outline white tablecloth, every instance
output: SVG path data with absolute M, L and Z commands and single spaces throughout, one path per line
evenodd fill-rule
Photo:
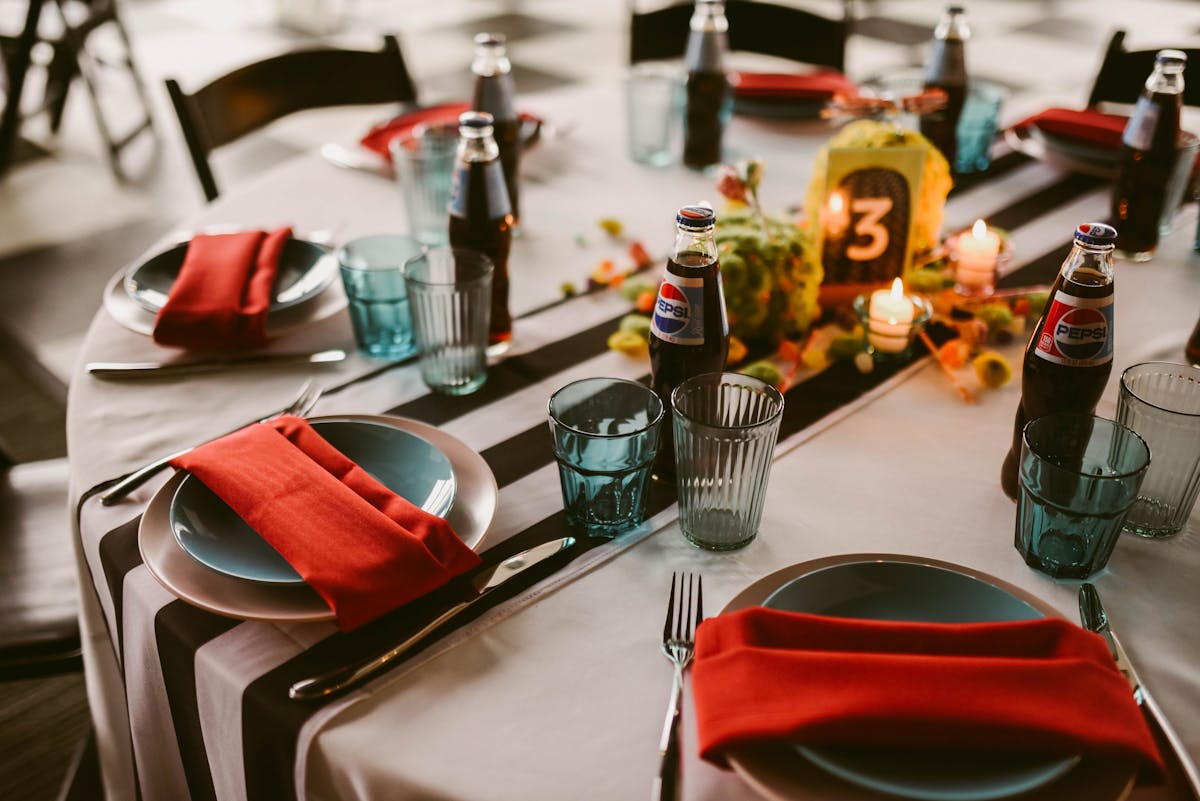
M 1025 566 L 1012 546 L 1014 506 L 999 490 L 998 468 L 1008 446 L 1019 381 L 966 406 L 927 362 L 902 374 L 782 443 L 771 477 L 760 535 L 748 548 L 727 555 L 701 552 L 684 543 L 669 508 L 630 540 L 595 550 L 560 582 L 501 607 L 302 727 L 296 782 L 309 799 L 607 799 L 645 797 L 657 768 L 657 740 L 672 675 L 657 646 L 671 571 L 692 569 L 704 574 L 706 607 L 717 610 L 746 585 L 784 566 L 829 555 L 867 552 L 921 555 L 973 567 L 1034 592 L 1074 619 L 1076 583 L 1053 581 Z M 174 600 L 130 553 L 107 552 L 100 536 L 135 519 L 157 482 L 111 510 L 84 503 L 80 545 L 88 683 L 110 798 L 134 798 L 134 761 L 143 798 L 245 799 L 255 757 L 242 751 L 242 691 L 275 663 L 258 659 L 266 642 L 279 654 L 300 653 L 334 631 L 330 625 L 229 624 L 200 643 L 185 668 L 196 676 L 185 705 L 197 719 L 207 766 L 188 765 L 197 743 L 180 739 L 181 702 L 166 691 L 158 627 L 174 625 L 162 610 Z M 516 313 L 553 301 L 563 280 L 580 283 L 596 262 L 622 252 L 594 226 L 600 217 L 617 217 L 657 255 L 667 246 L 676 207 L 714 194 L 708 178 L 676 168 L 654 171 L 624 158 L 622 102 L 614 88 L 598 86 L 529 98 L 528 107 L 555 122 L 579 123 L 566 138 L 546 143 L 528 157 L 522 203 L 526 225 L 510 262 Z M 70 391 L 69 426 L 73 497 L 139 464 L 285 405 L 301 381 L 300 371 L 281 369 L 139 383 L 102 382 L 78 371 Z M 1160 543 L 1124 537 L 1097 584 L 1132 657 L 1195 759 L 1200 753 L 1200 644 L 1192 633 L 1200 605 L 1200 526 L 1194 515 L 1184 533 Z M 211 207 L 195 224 L 294 225 L 299 230 L 333 230 L 338 239 L 405 228 L 399 192 L 381 179 L 338 169 L 306 155 Z M 1127 365 L 1150 359 L 1178 360 L 1197 313 L 1200 261 L 1189 249 L 1194 220 L 1190 208 L 1154 262 L 1117 267 L 1116 360 L 1101 414 L 1114 412 L 1116 377 Z M 947 229 L 999 213 L 1021 217 L 1022 201 L 1044 191 L 1064 199 L 1015 227 L 1016 268 L 1065 244 L 1075 223 L 1106 216 L 1107 187 L 1032 163 L 954 197 L 947 211 Z M 443 427 L 482 452 L 542 420 L 549 392 L 579 375 L 643 375 L 647 366 L 601 350 L 559 367 L 499 402 L 443 422 Z M 729 137 L 733 151 L 768 156 L 765 205 L 776 209 L 802 200 L 822 125 L 735 121 Z M 622 313 L 623 303 L 610 293 L 578 299 L 518 321 L 516 354 L 535 351 Z M 548 516 L 560 505 L 553 466 L 542 466 L 504 486 L 490 542 L 498 543 Z M 316 413 L 376 413 L 419 399 L 424 391 L 413 368 L 381 372 L 323 400 Z M 697 760 L 690 705 L 685 711 L 684 794 L 689 799 L 752 798 L 741 779 Z M 156 351 L 145 337 L 126 331 L 101 312 L 90 329 L 81 361 L 141 359 Z M 350 343 L 348 322 L 341 314 L 279 345 Z M 330 385 L 364 375 L 379 365 L 356 357 L 321 374 Z M 105 577 L 124 558 L 131 566 L 116 586 Z

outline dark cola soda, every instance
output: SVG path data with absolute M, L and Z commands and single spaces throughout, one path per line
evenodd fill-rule
M 506 39 L 501 33 L 480 33 L 475 38 L 475 57 L 472 64 L 472 71 L 475 76 L 472 109 L 493 115 L 493 135 L 499 150 L 501 164 L 515 222 L 519 224 L 520 216 L 519 194 L 519 164 L 521 151 L 520 120 L 516 105 L 514 84 L 511 72 L 511 65 L 506 53 Z
M 662 400 L 669 414 L 661 426 L 659 448 L 654 467 L 654 477 L 661 481 L 673 483 L 675 475 L 671 395 L 675 388 L 693 376 L 723 370 L 728 350 L 729 331 L 714 233 L 714 213 L 707 206 L 685 206 L 677 214 L 675 242 L 658 295 L 652 317 L 649 347 L 652 375 L 652 387 Z
M 1110 225 L 1087 223 L 1077 227 L 1073 246 L 1049 294 L 1049 298 L 1025 351 L 1022 376 L 1022 397 L 1016 413 L 1012 443 L 1002 468 L 1002 488 L 1010 498 L 1017 499 L 1020 490 L 1019 471 L 1023 428 L 1027 422 L 1054 412 L 1094 413 L 1112 370 L 1114 293 L 1112 255 L 1117 233 Z
M 691 21 L 685 59 L 687 70 L 684 128 L 683 162 L 688 167 L 701 168 L 721 162 L 723 128 L 727 106 L 730 101 L 730 90 L 723 64 L 724 53 L 727 49 L 728 24 L 721 0 L 697 0 Z
M 925 89 L 940 89 L 948 95 L 945 107 L 921 117 L 920 131 L 943 153 L 953 171 L 957 167 L 957 126 L 966 100 L 968 81 L 965 59 L 965 43 L 970 35 L 963 6 L 953 5 L 948 7 L 936 28 L 930 58 L 926 66 L 924 85 Z
M 482 252 L 494 263 L 489 341 L 493 347 L 502 346 L 512 340 L 512 320 L 508 306 L 509 284 L 508 260 L 511 247 L 513 218 L 499 157 L 498 148 L 492 134 L 492 117 L 483 112 L 466 112 L 460 116 L 460 136 L 449 205 L 449 240 L 451 246 Z

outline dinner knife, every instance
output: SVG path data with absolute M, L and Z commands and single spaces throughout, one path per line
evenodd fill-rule
M 88 373 L 100 378 L 154 378 L 168 376 L 175 376 L 253 367 L 262 365 L 299 364 L 319 364 L 340 362 L 346 358 L 345 350 L 330 349 L 317 352 L 291 353 L 271 353 L 226 357 L 208 360 L 198 360 L 162 363 L 158 362 L 88 362 L 85 367 Z
M 1131 686 L 1135 701 L 1139 706 L 1167 766 L 1169 785 L 1182 792 L 1186 792 L 1193 801 L 1200 801 L 1200 777 L 1195 766 L 1190 760 L 1178 736 L 1166 721 L 1157 703 L 1142 684 L 1140 678 L 1119 640 L 1112 630 L 1098 592 L 1092 584 L 1085 582 L 1080 586 L 1079 595 L 1080 618 L 1084 628 L 1101 635 L 1105 640 L 1116 665 Z
M 575 538 L 567 536 L 533 547 L 506 559 L 496 565 L 479 570 L 471 579 L 467 598 L 451 607 L 412 635 L 389 650 L 371 659 L 330 671 L 319 676 L 303 679 L 291 685 L 287 695 L 294 700 L 314 700 L 344 691 L 370 678 L 390 663 L 403 655 L 441 625 L 451 620 L 514 577 L 575 544 Z

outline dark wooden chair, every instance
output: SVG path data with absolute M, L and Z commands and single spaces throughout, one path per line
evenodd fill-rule
M 245 136 L 282 117 L 303 110 L 344 105 L 363 105 L 387 103 L 415 103 L 418 96 L 395 37 L 388 35 L 380 51 L 355 51 L 331 49 L 313 49 L 285 53 L 238 69 L 216 79 L 189 95 L 172 78 L 165 82 L 178 118 L 196 171 L 206 197 L 210 202 L 220 194 L 209 163 L 209 155 L 216 149 Z
M 851 23 L 845 14 L 842 19 L 830 19 L 803 9 L 749 0 L 725 0 L 725 14 L 729 23 L 728 39 L 730 51 L 756 53 L 844 71 L 846 41 Z M 678 58 L 685 54 L 693 3 L 671 5 L 643 13 L 632 12 L 630 28 L 630 63 Z
M 1113 35 L 1106 50 L 1104 58 L 1093 84 L 1087 104 L 1091 108 L 1103 103 L 1135 104 L 1147 79 L 1153 71 L 1155 56 L 1159 49 L 1129 51 L 1125 49 L 1125 31 L 1118 30 Z M 1188 57 L 1184 75 L 1184 106 L 1200 106 L 1200 49 L 1175 48 L 1182 50 Z

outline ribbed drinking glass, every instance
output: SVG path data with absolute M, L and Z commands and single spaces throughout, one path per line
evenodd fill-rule
M 466 395 L 479 389 L 486 381 L 486 352 L 491 304 L 492 262 L 483 253 L 455 248 L 439 248 L 427 251 L 406 263 L 405 274 L 422 377 L 431 390 L 453 395 Z
M 680 526 L 685 537 L 696 546 L 711 550 L 732 550 L 749 544 L 757 534 L 775 445 L 785 403 L 780 391 L 758 379 L 735 373 L 711 373 L 690 378 L 674 390 L 672 400 Z
M 1163 537 L 1175 534 L 1183 528 L 1200 492 L 1200 369 L 1193 366 L 1156 362 L 1131 366 L 1122 373 L 1118 404 L 1118 419 L 1145 439 L 1151 449 L 1152 461 L 1136 501 L 1125 519 L 1125 529 L 1145 537 Z

